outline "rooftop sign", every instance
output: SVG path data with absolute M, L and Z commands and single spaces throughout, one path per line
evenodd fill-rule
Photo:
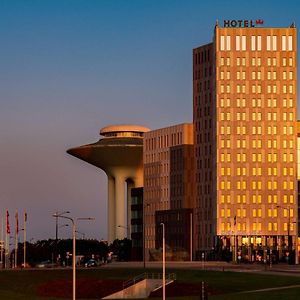
M 264 20 L 260 19 L 256 19 L 258 20 L 224 20 L 224 27 L 231 28 L 247 28 L 256 27 L 264 24 Z

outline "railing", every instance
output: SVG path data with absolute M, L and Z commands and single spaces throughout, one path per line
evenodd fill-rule
M 131 279 L 124 282 L 123 283 L 123 290 L 145 279 L 162 279 L 163 275 L 164 274 L 158 273 L 143 273 Z M 174 273 L 168 273 L 170 274 L 166 274 L 166 280 L 176 280 L 176 274 Z

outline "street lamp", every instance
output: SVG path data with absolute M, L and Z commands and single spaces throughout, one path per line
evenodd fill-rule
M 76 226 L 74 219 L 70 217 L 65 216 L 61 214 L 53 214 L 53 217 L 58 218 L 63 218 L 71 221 L 72 223 L 72 228 L 73 246 L 72 262 L 73 278 L 73 300 L 76 300 Z M 76 218 L 75 220 L 94 220 L 94 218 L 90 218 Z
M 160 223 L 161 227 L 162 225 L 163 233 L 163 300 L 165 300 L 165 291 L 166 293 L 165 288 L 165 225 L 164 223 Z
M 56 224 L 55 239 L 55 260 L 56 258 L 57 254 L 57 250 L 58 234 L 58 230 L 60 227 L 58 225 L 58 218 L 65 214 L 67 214 L 71 212 L 69 211 L 64 211 L 60 212 L 56 211 L 54 215 L 53 213 L 53 217 L 57 218 L 56 219 Z
M 81 231 L 76 230 L 76 233 L 78 233 L 82 235 L 82 239 L 85 239 L 85 233 L 79 232 Z

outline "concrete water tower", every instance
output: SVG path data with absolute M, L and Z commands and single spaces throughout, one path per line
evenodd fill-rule
M 134 125 L 113 125 L 101 128 L 100 133 L 103 137 L 98 142 L 91 144 L 81 146 L 67 150 L 67 153 L 102 169 L 107 174 L 108 180 L 108 240 L 111 242 L 116 239 L 122 239 L 130 235 L 130 227 L 131 211 L 129 202 L 131 187 L 143 187 L 143 135 L 151 129 L 145 127 Z

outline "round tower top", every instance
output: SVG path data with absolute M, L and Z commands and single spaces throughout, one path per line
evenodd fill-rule
M 100 135 L 105 136 L 103 137 L 107 138 L 114 137 L 112 138 L 121 137 L 137 137 L 142 138 L 144 134 L 144 133 L 150 131 L 150 129 L 146 127 L 141 126 L 137 125 L 127 124 L 125 125 L 115 125 L 107 126 L 101 129 L 100 131 Z

